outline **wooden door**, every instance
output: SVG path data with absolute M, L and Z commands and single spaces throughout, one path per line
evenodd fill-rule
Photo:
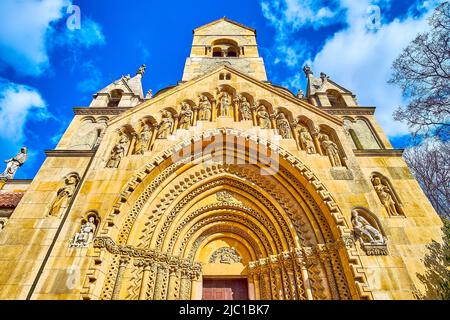
M 248 300 L 248 284 L 247 279 L 203 279 L 203 300 Z

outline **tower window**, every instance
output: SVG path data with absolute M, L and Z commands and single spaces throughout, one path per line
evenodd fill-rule
M 222 49 L 219 47 L 217 47 L 213 49 L 213 57 L 222 57 L 223 55 Z
M 115 89 L 110 92 L 110 96 L 108 104 L 108 107 L 117 107 L 119 104 L 123 94 L 123 91 L 119 89 Z

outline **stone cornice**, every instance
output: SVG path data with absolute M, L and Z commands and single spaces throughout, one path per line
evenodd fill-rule
M 373 115 L 375 112 L 376 108 L 374 107 L 349 107 L 345 108 L 323 108 L 321 109 L 333 115 Z
M 130 107 L 119 107 L 107 108 L 109 107 L 103 108 L 82 107 L 74 107 L 73 110 L 75 115 L 118 115 L 130 109 L 132 108 Z
M 96 150 L 45 150 L 45 153 L 47 157 L 93 157 L 96 152 Z
M 353 150 L 355 156 L 360 157 L 402 157 L 404 150 L 405 149 L 368 149 L 366 150 Z

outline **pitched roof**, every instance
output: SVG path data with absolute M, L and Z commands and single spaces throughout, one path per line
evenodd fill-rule
M 0 193 L 0 208 L 14 208 L 18 205 L 24 194 L 25 193 L 19 192 L 16 192 L 12 193 Z
M 209 23 L 199 27 L 193 30 L 194 33 L 199 30 L 210 26 L 222 21 L 225 21 L 238 26 L 245 29 L 249 30 L 255 33 L 256 35 L 256 30 L 254 29 L 237 22 L 225 17 L 218 19 Z

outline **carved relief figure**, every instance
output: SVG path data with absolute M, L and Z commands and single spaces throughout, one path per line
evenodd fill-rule
M 234 248 L 223 247 L 218 249 L 214 252 L 210 258 L 209 262 L 212 263 L 230 264 L 237 263 L 241 262 L 242 258 L 239 255 Z
M 270 129 L 270 116 L 265 106 L 261 106 L 258 110 L 257 112 L 258 122 L 259 126 L 264 129 Z
M 316 152 L 313 140 L 306 127 L 300 126 L 299 133 L 299 138 L 301 146 L 305 149 L 308 154 L 312 154 L 316 153 Z
M 169 135 L 170 135 L 174 124 L 174 120 L 172 114 L 168 111 L 164 111 L 162 117 L 162 119 L 159 125 L 159 128 L 157 138 L 160 139 L 167 139 Z
M 382 182 L 382 180 L 378 177 L 374 177 L 372 181 L 372 183 L 377 194 L 378 194 L 379 198 L 383 205 L 386 209 L 389 215 L 396 216 L 400 215 L 396 207 L 396 202 L 394 201 L 390 187 Z
M 79 182 L 79 177 L 74 174 L 70 174 L 65 180 L 65 185 L 57 191 L 57 195 L 54 201 L 50 210 L 49 215 L 55 217 L 59 217 L 61 210 L 67 206 L 68 202 L 73 195 Z
M 201 97 L 200 95 L 199 110 L 199 120 L 202 121 L 209 121 L 211 118 L 211 108 L 212 110 L 211 104 L 207 97 L 203 95 Z
M 140 140 L 139 138 L 140 144 L 139 153 L 142 154 L 144 154 L 145 150 L 146 152 L 148 147 L 151 139 L 151 135 L 152 135 L 150 126 L 147 124 L 145 124 L 142 129 L 141 133 L 140 134 Z
M 110 159 L 108 161 L 106 165 L 107 168 L 116 168 L 120 165 L 121 160 L 125 154 L 126 150 L 129 140 L 127 136 L 123 135 L 120 140 L 113 148 L 111 151 Z
M 333 167 L 337 167 L 342 166 L 342 163 L 339 155 L 339 151 L 338 146 L 334 142 L 330 140 L 329 136 L 325 134 L 322 134 L 321 140 L 321 144 L 324 151 L 329 158 L 331 163 Z
M 4 161 L 7 165 L 6 164 L 6 168 L 2 174 L 0 174 L 0 178 L 11 179 L 13 179 L 18 169 L 19 168 L 24 164 L 27 158 L 27 148 L 23 147 L 19 153 L 14 157 L 10 159 Z
M 251 106 L 246 97 L 244 96 L 243 96 L 240 102 L 240 111 L 242 120 L 247 121 L 245 120 L 250 120 L 252 119 Z
M 79 232 L 75 234 L 75 235 L 70 246 L 72 247 L 83 248 L 87 247 L 92 241 L 93 239 L 96 228 L 96 221 L 95 217 L 93 215 L 89 216 L 87 221 L 83 221 Z
M 354 227 L 354 230 L 357 236 L 361 238 L 364 244 L 379 245 L 385 244 L 384 238 L 380 231 L 373 226 L 363 217 L 354 209 L 352 212 L 352 223 Z
M 279 133 L 284 139 L 288 139 L 292 138 L 291 127 L 288 120 L 287 120 L 285 115 L 283 112 L 279 112 L 276 116 L 276 124 L 279 131 Z
M 186 102 L 183 102 L 181 108 L 179 124 L 179 128 L 182 129 L 189 129 L 190 125 L 191 127 L 191 123 L 193 116 L 193 112 L 190 107 Z
M 232 116 L 231 104 L 231 100 L 229 95 L 228 93 L 224 91 L 221 96 L 220 101 L 220 116 L 225 116 L 227 117 Z

